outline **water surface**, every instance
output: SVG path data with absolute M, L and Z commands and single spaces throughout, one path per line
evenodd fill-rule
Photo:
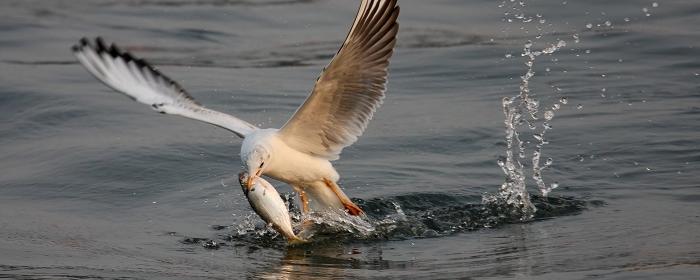
M 69 48 L 84 36 L 101 36 L 150 61 L 185 87 L 200 103 L 265 127 L 280 127 L 308 94 L 317 75 L 337 49 L 356 11 L 357 1 L 186 1 L 139 1 L 3 1 L 0 10 L 0 266 L 0 278 L 41 279 L 105 278 L 136 279 L 338 278 L 611 279 L 693 279 L 700 273 L 700 189 L 697 170 L 700 166 L 700 31 L 700 6 L 694 1 L 525 1 L 524 6 L 508 1 L 433 1 L 401 0 L 400 39 L 392 61 L 387 98 L 362 138 L 336 162 L 344 189 L 367 209 L 376 225 L 386 225 L 373 235 L 344 234 L 339 242 L 325 241 L 306 248 L 287 249 L 277 238 L 251 233 L 255 219 L 236 181 L 240 140 L 226 131 L 182 118 L 160 115 L 102 86 L 75 62 Z M 528 40 L 537 51 L 563 40 L 567 44 L 558 51 L 536 57 L 527 89 L 540 103 L 539 116 L 558 103 L 541 155 L 554 161 L 542 172 L 546 184 L 558 183 L 548 199 L 541 197 L 532 178 L 526 182 L 538 210 L 530 223 L 513 220 L 482 204 L 482 194 L 497 192 L 505 177 L 497 162 L 507 155 L 502 98 L 517 96 L 528 58 L 520 56 Z M 527 142 L 526 171 L 536 141 L 527 127 L 519 127 Z M 289 186 L 274 182 L 281 192 L 290 192 Z

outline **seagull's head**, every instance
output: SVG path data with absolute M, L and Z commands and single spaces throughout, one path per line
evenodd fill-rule
M 242 157 L 243 168 L 247 171 L 248 175 L 246 186 L 250 187 L 250 186 L 254 180 L 262 175 L 267 167 L 271 157 L 270 151 L 263 145 L 257 145 Z

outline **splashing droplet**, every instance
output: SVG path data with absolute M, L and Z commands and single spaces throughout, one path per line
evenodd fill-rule
M 554 116 L 554 112 L 552 111 L 546 111 L 544 114 L 544 116 L 545 120 L 550 121 Z
M 579 104 L 575 107 L 580 110 L 583 108 L 583 105 L 581 104 Z
M 611 21 L 605 21 L 604 24 L 609 27 L 612 25 Z
M 589 23 L 588 22 L 585 26 L 587 27 L 585 28 L 591 29 L 593 26 L 593 24 Z
M 567 104 L 568 102 L 567 98 L 565 97 L 561 97 L 563 98 L 560 98 L 559 102 L 562 104 Z

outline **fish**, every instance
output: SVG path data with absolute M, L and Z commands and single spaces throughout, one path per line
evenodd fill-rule
M 286 205 L 275 188 L 269 182 L 262 178 L 256 177 L 249 186 L 247 183 L 249 175 L 244 171 L 239 174 L 239 182 L 246 197 L 249 203 L 253 209 L 267 224 L 272 226 L 275 230 L 287 238 L 287 242 L 291 245 L 307 243 L 308 241 L 297 236 L 293 231 L 290 214 Z

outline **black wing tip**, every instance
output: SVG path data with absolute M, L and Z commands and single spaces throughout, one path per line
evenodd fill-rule
M 77 45 L 72 46 L 72 50 L 75 52 L 78 52 L 85 48 L 89 48 L 93 50 L 99 54 L 106 54 L 114 58 L 120 58 L 127 62 L 133 62 L 140 68 L 149 68 L 155 71 L 153 67 L 144 60 L 138 58 L 126 51 L 124 51 L 114 43 L 109 44 L 105 43 L 105 41 L 102 37 L 98 36 L 91 40 L 85 37 L 81 38 Z
M 79 44 L 72 47 L 74 52 L 79 52 L 83 50 L 83 48 L 89 48 L 101 55 L 106 54 L 115 59 L 120 59 L 127 63 L 133 63 L 141 71 L 146 71 L 150 72 L 155 76 L 160 77 L 167 84 L 173 87 L 187 99 L 198 105 L 200 105 L 175 81 L 163 74 L 157 69 L 145 60 L 137 57 L 126 51 L 124 51 L 114 43 L 108 45 L 102 37 L 98 36 L 94 38 L 94 46 L 90 39 L 84 37 L 80 39 Z
M 85 37 L 82 37 L 78 42 L 78 43 L 72 46 L 71 47 L 71 51 L 74 53 L 82 52 L 83 48 L 88 47 L 90 46 L 89 39 Z

